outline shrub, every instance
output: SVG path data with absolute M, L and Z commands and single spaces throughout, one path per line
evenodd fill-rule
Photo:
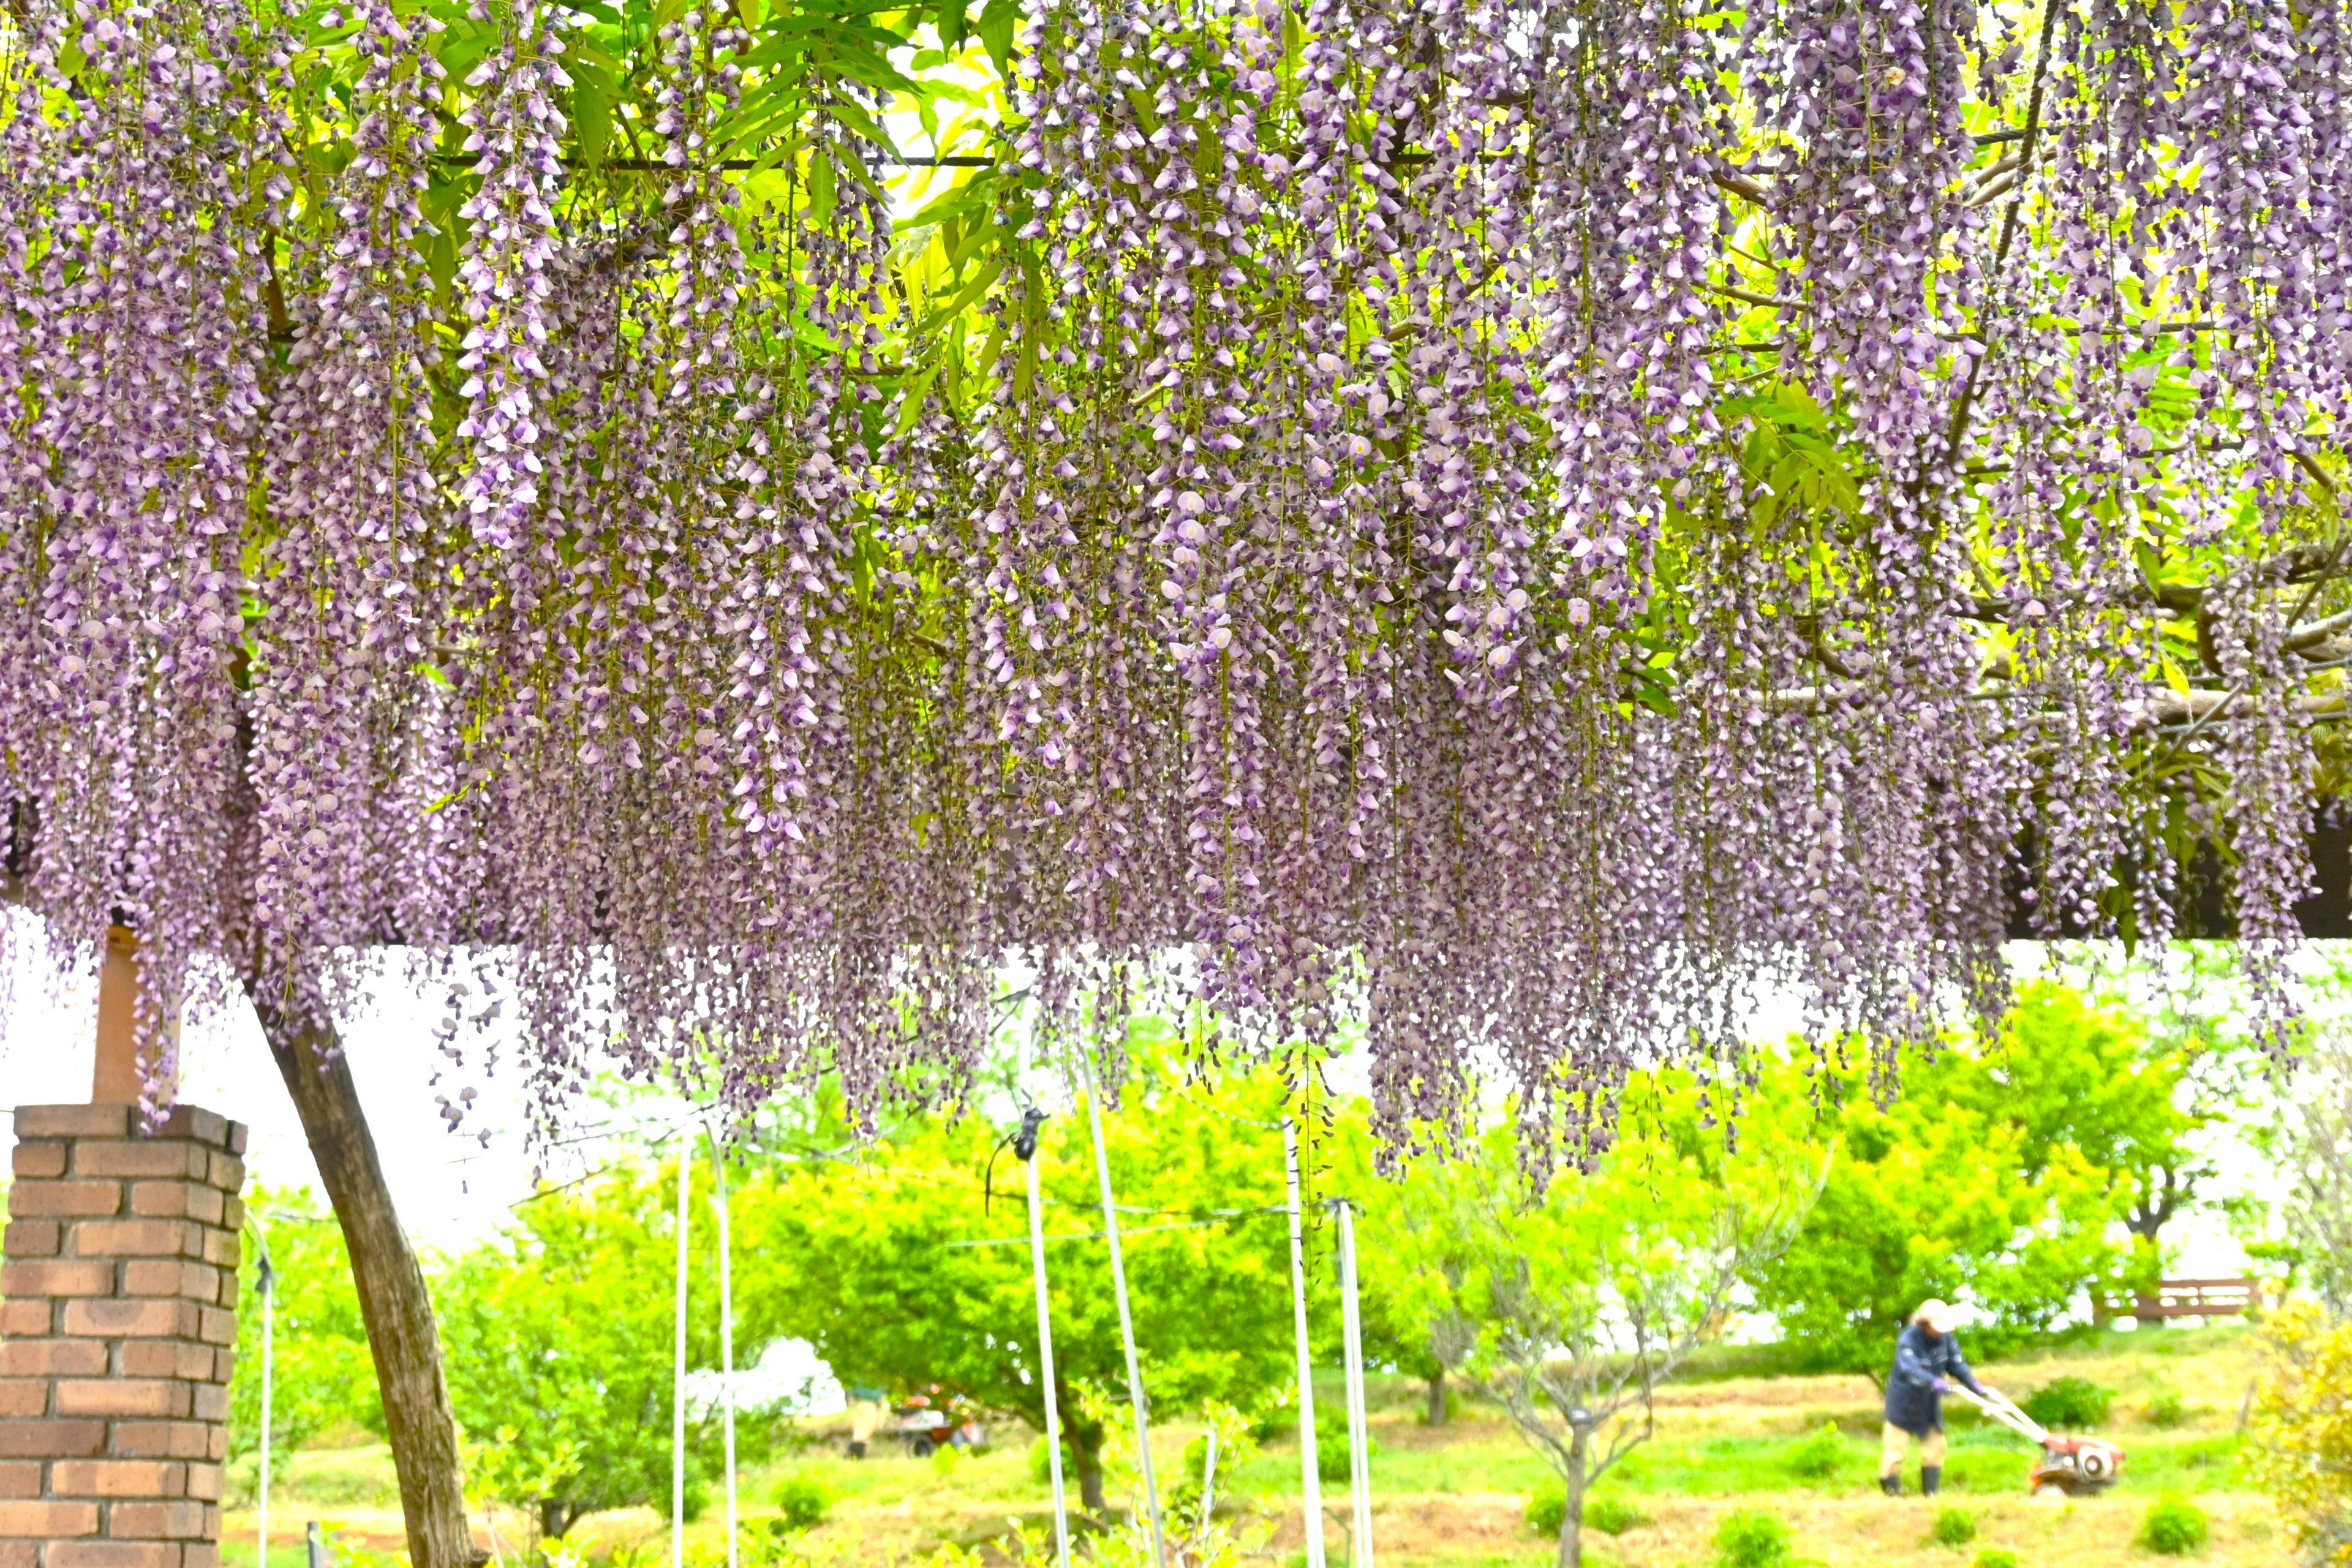
M 2144 1520 L 2137 1543 L 2155 1552 L 2168 1555 L 2186 1555 L 2202 1549 L 2208 1540 L 2208 1524 L 2205 1513 L 2193 1503 L 2180 1499 L 2167 1499 L 2151 1507 Z
M 1798 1478 L 1812 1480 L 1825 1479 L 1836 1474 L 1849 1456 L 1846 1443 L 1833 1423 L 1826 1422 L 1811 1432 L 1790 1450 L 1786 1461 L 1789 1471 Z
M 1951 1547 L 1964 1546 L 1975 1539 L 1978 1532 L 1977 1521 L 1973 1514 L 1961 1508 L 1947 1506 L 1939 1510 L 1931 1531 L 1932 1537 L 1937 1544 Z
M 2352 1538 L 2352 1403 L 2343 1394 L 2352 1384 L 2352 1322 L 2330 1323 L 2313 1304 L 2297 1301 L 2280 1311 L 2263 1328 L 2268 1352 L 2252 1454 L 2296 1542 L 2318 1559 Z
M 1046 1439 L 1041 1436 L 1034 1441 L 1028 1455 L 1028 1468 L 1033 1483 L 1039 1486 L 1048 1485 L 1052 1478 Z M 1061 1445 L 1061 1465 L 1066 1485 L 1074 1487 L 1076 1483 L 1076 1468 L 1075 1459 L 1066 1439 Z
M 832 1500 L 829 1489 L 815 1478 L 803 1473 L 791 1473 L 781 1478 L 772 1491 L 771 1500 L 778 1510 L 778 1523 L 788 1531 L 804 1531 L 821 1524 L 828 1514 Z
M 1587 1502 L 1584 1511 L 1584 1521 L 1587 1526 L 1608 1535 L 1616 1536 L 1649 1522 L 1648 1519 L 1633 1505 L 1622 1497 L 1613 1494 L 1595 1496 Z
M 1790 1562 L 1790 1536 L 1787 1526 L 1777 1515 L 1760 1510 L 1738 1510 L 1727 1515 L 1720 1523 L 1715 1536 L 1716 1560 L 1720 1568 L 1780 1568 Z
M 2179 1393 L 2168 1391 L 2153 1395 L 2143 1407 L 2142 1415 L 2147 1424 L 2158 1429 L 2169 1430 L 2179 1426 L 2187 1417 L 2182 1397 Z
M 936 1474 L 942 1482 L 951 1481 L 961 1458 L 961 1452 L 954 1445 L 941 1445 L 933 1451 L 929 1461 Z
M 1634 1505 L 1616 1494 L 1598 1494 L 1587 1498 L 1582 1519 L 1586 1527 L 1614 1537 L 1650 1521 Z M 1563 1489 L 1550 1484 L 1530 1497 L 1523 1515 L 1531 1530 L 1546 1539 L 1557 1539 L 1566 1519 L 1566 1500 Z
M 1343 1413 L 1318 1409 L 1316 1422 L 1317 1464 L 1318 1477 L 1326 1482 L 1345 1482 L 1350 1479 L 1350 1447 L 1346 1418 Z M 1367 1458 L 1379 1453 L 1378 1444 L 1367 1434 Z
M 1978 1553 L 1974 1561 L 1974 1568 L 2019 1568 L 2019 1558 L 2014 1552 L 2001 1548 L 1987 1548 Z
M 2069 1375 L 2055 1379 L 2021 1402 L 2021 1408 L 2036 1422 L 2054 1429 L 2076 1429 L 2097 1426 L 2107 1420 L 2112 1402 L 2112 1393 L 2083 1377 Z

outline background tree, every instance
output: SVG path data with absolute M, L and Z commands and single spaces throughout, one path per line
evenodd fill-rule
M 1653 1394 L 1696 1347 L 1724 1331 L 1741 1283 L 1793 1238 L 1819 1187 L 1823 1151 L 1769 1135 L 1748 1137 L 1736 1156 L 1699 1128 L 1696 1097 L 1686 1080 L 1637 1083 L 1661 1118 L 1618 1145 L 1589 1173 L 1562 1177 L 1545 1190 L 1532 1186 L 1507 1127 L 1482 1133 L 1461 1161 L 1423 1166 L 1402 1185 L 1373 1189 L 1364 1248 L 1425 1271 L 1433 1288 L 1420 1297 L 1431 1332 L 1446 1333 L 1465 1318 L 1472 1342 L 1465 1367 L 1561 1477 L 1567 1500 L 1557 1548 L 1561 1568 L 1580 1568 L 1584 1503 L 1593 1483 L 1650 1434 Z
M 1881 1374 L 1899 1330 L 1920 1301 L 1933 1296 L 1968 1304 L 1975 1313 L 1968 1337 L 1971 1352 L 1990 1357 L 2047 1335 L 2075 1316 L 2084 1292 L 2111 1289 L 2129 1277 L 2131 1255 L 2111 1236 L 2125 1202 L 2119 1185 L 2067 1142 L 2051 1142 L 2030 1158 L 2028 1130 L 2005 1113 L 2006 1097 L 1983 1059 L 1955 1047 L 1906 1073 L 1903 1096 L 1882 1108 L 1853 1079 L 1811 1079 L 1788 1065 L 1767 1069 L 1763 1089 L 1748 1099 L 1748 1116 L 1798 1133 L 1815 1129 L 1838 1149 L 1817 1201 L 1788 1247 L 1750 1275 L 1757 1307 L 1773 1314 L 1806 1365 Z M 1813 1084 L 1821 1083 L 1823 1110 L 1814 1104 Z
M 744 1321 L 752 1338 L 805 1337 L 844 1383 L 874 1384 L 901 1394 L 936 1384 L 1044 1429 L 1034 1298 L 1020 1174 L 1007 1151 L 995 1168 L 993 1202 L 984 1199 L 984 1173 L 1003 1131 L 976 1116 L 955 1123 L 923 1118 L 895 1131 L 870 1158 L 772 1167 L 740 1191 L 736 1231 Z M 1174 1414 L 1212 1399 L 1252 1408 L 1292 1375 L 1292 1327 L 1281 1142 L 1269 1125 L 1279 1118 L 1280 1089 L 1270 1079 L 1231 1077 L 1217 1085 L 1186 1083 L 1165 1054 L 1165 1034 L 1139 1052 L 1117 1109 L 1105 1114 L 1129 1288 L 1152 1409 Z M 1126 1374 L 1083 1105 L 1046 1121 L 1040 1145 L 1059 1406 L 1085 1506 L 1103 1512 L 1105 1421 L 1084 1411 L 1081 1384 L 1125 1393 Z
M 479 1453 L 478 1484 L 492 1496 L 530 1511 L 543 1537 L 560 1537 L 588 1512 L 667 1500 L 671 1487 L 674 1326 L 675 1172 L 624 1163 L 577 1187 L 549 1191 L 520 1206 L 514 1228 L 454 1261 L 434 1282 L 457 1423 Z M 689 1255 L 694 1289 L 688 1334 L 689 1367 L 717 1364 L 715 1228 L 698 1216 Z M 698 1512 L 711 1467 L 707 1410 L 688 1412 L 698 1431 L 689 1449 L 689 1507 Z M 738 1344 L 741 1366 L 756 1362 L 761 1344 L 749 1339 Z M 695 1201 L 707 1205 L 712 1186 L 705 1165 Z
M 246 1197 L 248 1232 L 265 1236 L 275 1277 L 271 1415 L 273 1450 L 280 1462 L 313 1436 L 346 1420 L 380 1435 L 383 1424 L 364 1327 L 341 1231 L 309 1190 L 256 1187 Z M 240 1313 L 228 1426 L 228 1459 L 234 1467 L 252 1458 L 259 1448 L 263 1324 L 257 1289 L 261 1247 L 249 1238 L 240 1273 Z
M 2102 963 L 2104 950 L 2077 971 L 2058 949 L 2060 978 L 2022 985 L 1990 1064 L 2011 1116 L 2026 1128 L 2029 1167 L 2054 1143 L 2068 1142 L 2131 1189 L 2123 1221 L 2132 1235 L 2155 1248 L 2167 1224 L 2200 1203 L 2200 1187 L 2215 1173 L 2200 1134 L 2256 1104 L 2269 1063 L 2243 1031 L 2244 993 L 2227 959 L 2207 944 L 2182 943 L 2138 965 Z

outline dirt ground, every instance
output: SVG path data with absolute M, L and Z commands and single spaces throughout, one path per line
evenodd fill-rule
M 1733 1509 L 1769 1510 L 1790 1526 L 1798 1562 L 1811 1568 L 1969 1568 L 1986 1549 L 2013 1551 L 2021 1568 L 2149 1568 L 2165 1561 L 2134 1543 L 2149 1506 L 2167 1496 L 2188 1497 L 2207 1512 L 2211 1539 L 2190 1562 L 2214 1568 L 2284 1568 L 2294 1558 L 2275 1510 L 2255 1487 L 2238 1431 L 2256 1359 L 2242 1332 L 2200 1330 L 2110 1339 L 2080 1351 L 1980 1369 L 1988 1380 L 2021 1395 L 2062 1374 L 2086 1377 L 2115 1393 L 2111 1435 L 2133 1456 L 2116 1491 L 2083 1501 L 2037 1500 L 2023 1494 L 2024 1454 L 1983 1432 L 1955 1431 L 1954 1489 L 1938 1500 L 1882 1498 L 1871 1481 L 1878 1390 L 1863 1377 L 1745 1377 L 1671 1386 L 1659 1397 L 1656 1436 L 1608 1484 L 1644 1517 L 1620 1536 L 1588 1533 L 1588 1562 L 1605 1568 L 1710 1568 L 1717 1524 Z M 1042 1531 L 1045 1499 L 1028 1467 L 1029 1435 L 1002 1429 L 996 1453 L 948 1465 L 889 1458 L 852 1464 L 822 1447 L 744 1476 L 748 1568 L 917 1568 L 945 1542 L 982 1547 L 1015 1516 Z M 1474 1405 L 1443 1428 L 1420 1424 L 1418 1388 L 1400 1383 L 1374 1415 L 1374 1542 L 1381 1568 L 1538 1568 L 1554 1551 L 1524 1522 L 1527 1501 L 1549 1473 L 1496 1410 Z M 381 1448 L 299 1455 L 273 1507 L 271 1568 L 300 1568 L 304 1521 L 324 1520 L 344 1546 L 388 1554 L 403 1544 L 399 1515 Z M 1278 1442 L 1230 1481 L 1255 1524 L 1274 1530 L 1262 1561 L 1287 1568 L 1304 1562 L 1294 1447 Z M 644 1507 L 591 1516 L 564 1544 L 581 1558 L 626 1568 L 667 1558 L 667 1517 Z M 819 1479 L 835 1497 L 831 1518 L 779 1558 L 763 1530 L 769 1490 L 787 1470 Z M 1788 1473 L 1785 1450 L 1828 1421 L 1848 1435 L 1848 1456 L 1834 1477 L 1801 1484 Z M 724 1534 L 716 1506 L 688 1533 L 689 1563 L 704 1568 L 724 1564 Z M 477 1538 L 509 1560 L 528 1542 L 524 1517 L 501 1510 Z M 231 1511 L 223 1552 L 229 1568 L 252 1568 L 253 1516 Z M 1962 1509 L 1978 1527 L 1966 1547 L 1937 1545 L 1930 1532 L 1939 1508 Z M 1346 1563 L 1344 1485 L 1326 1490 L 1331 1563 Z M 1173 1422 L 1154 1440 L 1155 1464 L 1172 1475 L 1191 1429 Z M 2157 1393 L 2179 1394 L 2187 1420 L 2158 1429 L 2144 1410 Z

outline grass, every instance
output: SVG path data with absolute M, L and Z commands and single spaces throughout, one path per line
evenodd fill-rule
M 1722 1367 L 1663 1392 L 1656 1436 L 1607 1475 L 1601 1489 L 1635 1506 L 1643 1521 L 1618 1536 L 1587 1533 L 1588 1561 L 1601 1568 L 1693 1568 L 1714 1561 L 1716 1533 L 1731 1513 L 1762 1510 L 1789 1522 L 1798 1561 L 1815 1568 L 1953 1568 L 1983 1552 L 2014 1552 L 2021 1567 L 2147 1568 L 2156 1559 L 2133 1541 L 2148 1509 L 2168 1496 L 2193 1500 L 2210 1519 L 2211 1541 L 2197 1561 L 2212 1568 L 2273 1568 L 2286 1547 L 2268 1502 L 2254 1491 L 2233 1426 L 2252 1355 L 2242 1331 L 2210 1329 L 2097 1336 L 1986 1372 L 1990 1380 L 2020 1394 L 2059 1375 L 2085 1375 L 2117 1394 L 2109 1434 L 2127 1449 L 2126 1472 L 2114 1495 L 2075 1503 L 2034 1502 L 2023 1491 L 2032 1449 L 1996 1428 L 1955 1419 L 1943 1500 L 1875 1495 L 1877 1396 L 1866 1379 L 1728 1373 Z M 1425 1390 L 1409 1379 L 1378 1379 L 1372 1391 L 1378 1452 L 1372 1463 L 1380 1561 L 1390 1568 L 1538 1568 L 1552 1552 L 1523 1521 L 1526 1500 L 1554 1476 L 1492 1405 L 1465 1400 L 1454 1423 L 1433 1430 L 1421 1422 Z M 745 1473 L 740 1489 L 749 1519 L 765 1519 L 777 1479 L 801 1473 L 823 1486 L 833 1500 L 829 1519 L 803 1538 L 828 1561 L 907 1568 L 935 1542 L 985 1541 L 1012 1515 L 1042 1524 L 1046 1502 L 1028 1467 L 1029 1433 L 1006 1426 L 994 1451 L 942 1468 L 892 1454 L 852 1462 L 824 1445 Z M 352 1537 L 381 1549 L 399 1544 L 399 1521 L 388 1456 L 379 1445 L 301 1453 L 284 1469 L 268 1568 L 305 1568 L 298 1540 L 305 1519 L 348 1521 Z M 1287 1563 L 1300 1549 L 1296 1445 L 1278 1441 L 1223 1483 L 1278 1525 L 1270 1562 Z M 573 1542 L 598 1559 L 623 1546 L 659 1556 L 666 1531 L 652 1508 L 594 1516 L 579 1527 Z M 1934 1542 L 1937 1509 L 1963 1503 L 1980 1529 L 1966 1553 Z M 1155 1464 L 1167 1486 L 1194 1430 L 1176 1421 L 1155 1432 Z M 223 1554 L 227 1568 L 254 1568 L 250 1512 L 233 1513 Z M 2180 1425 L 2162 1430 L 2141 1415 L 2156 1391 L 2180 1392 Z M 691 1534 L 698 1555 L 720 1545 L 716 1506 Z M 501 1518 L 509 1556 L 521 1537 L 521 1520 Z M 1345 1512 L 1344 1487 L 1326 1489 L 1325 1502 Z M 1337 1562 L 1343 1549 L 1336 1526 L 1328 1537 Z

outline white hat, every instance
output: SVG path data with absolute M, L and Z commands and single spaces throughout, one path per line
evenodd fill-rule
M 1939 1335 L 1950 1333 L 1956 1325 L 1956 1311 L 1950 1305 L 1939 1299 L 1931 1299 L 1920 1305 L 1913 1316 L 1913 1322 L 1924 1325 Z

